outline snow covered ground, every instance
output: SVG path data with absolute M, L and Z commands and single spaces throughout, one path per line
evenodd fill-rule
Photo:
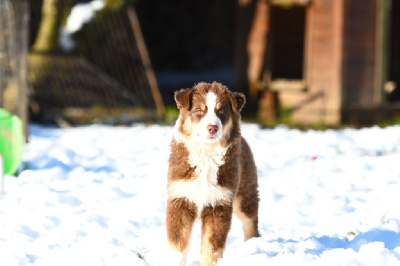
M 25 147 L 24 160 L 25 169 L 18 178 L 5 176 L 5 195 L 0 196 L 0 265 L 168 265 L 170 254 L 166 241 L 165 222 L 167 164 L 172 127 L 136 125 L 132 127 L 87 126 L 67 129 L 48 128 L 31 124 L 30 143 Z M 260 197 L 259 226 L 262 237 L 244 242 L 240 222 L 234 217 L 224 257 L 218 265 L 400 265 L 400 125 L 383 129 L 375 127 L 358 130 L 352 129 L 303 132 L 282 127 L 264 130 L 253 124 L 244 124 L 242 131 L 253 151 L 258 168 Z M 198 225 L 193 234 L 189 255 L 189 265 L 199 265 L 200 230 Z

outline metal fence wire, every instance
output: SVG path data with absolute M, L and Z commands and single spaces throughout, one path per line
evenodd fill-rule
M 135 9 L 126 2 L 118 8 L 107 8 L 107 1 L 103 1 L 105 7 L 101 10 L 96 11 L 92 19 L 82 24 L 81 29 L 70 35 L 76 45 L 68 51 L 62 48 L 60 39 L 57 47 L 46 50 L 38 49 L 33 42 L 29 58 L 30 80 L 34 93 L 34 98 L 39 105 L 44 107 L 48 110 L 64 110 L 63 115 L 88 113 L 93 109 L 106 111 L 136 107 L 163 112 L 163 105 L 154 76 L 148 74 L 152 72 L 150 63 L 141 54 L 142 37 L 136 34 L 134 29 L 136 25 L 131 22 L 128 13 Z M 57 16 L 53 20 L 60 24 L 58 36 L 66 25 L 67 18 L 63 20 L 63 16 L 72 16 L 73 6 L 70 14 L 61 13 L 65 9 L 65 1 L 42 1 L 30 1 L 32 18 L 41 18 L 37 28 L 30 31 L 36 35 L 33 40 L 41 33 L 44 16 L 50 17 L 46 6 L 51 2 L 57 12 L 50 12 L 50 16 Z M 80 1 L 74 6 L 87 5 L 98 1 Z
M 83 23 L 81 29 L 70 35 L 76 45 L 70 50 L 63 49 L 59 36 L 70 14 L 65 12 L 67 2 L 74 2 L 75 6 L 90 4 L 90 1 L 42 0 L 0 0 L 0 106 L 25 119 L 28 106 L 32 118 L 46 123 L 58 116 L 87 116 L 91 111 L 96 110 L 95 116 L 100 115 L 99 110 L 107 114 L 138 107 L 142 109 L 163 112 L 163 105 L 154 76 L 150 75 L 152 71 L 150 62 L 143 58 L 140 45 L 143 41 L 142 36 L 135 34 L 134 27 L 139 26 L 133 24 L 127 13 L 135 9 L 126 2 L 118 8 L 98 10 L 90 20 Z M 52 23 L 59 25 L 55 29 L 56 40 L 50 48 L 44 49 L 34 43 L 40 34 L 49 35 L 54 34 L 42 30 Z M 107 1 L 101 1 L 106 5 Z

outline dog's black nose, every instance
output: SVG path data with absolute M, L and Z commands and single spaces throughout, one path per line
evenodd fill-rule
M 208 125 L 207 128 L 209 133 L 213 135 L 217 133 L 218 129 L 218 126 L 214 125 Z

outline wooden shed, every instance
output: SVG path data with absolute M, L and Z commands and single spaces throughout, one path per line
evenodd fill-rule
M 258 112 L 261 120 L 273 119 L 283 110 L 290 114 L 292 121 L 309 124 L 316 123 L 337 124 L 343 122 L 365 123 L 372 122 L 376 119 L 400 114 L 400 1 L 396 0 L 287 0 L 251 1 L 239 0 L 238 21 L 246 19 L 245 12 L 252 17 L 247 31 L 239 31 L 238 35 L 246 40 L 246 50 L 242 51 L 248 60 L 238 59 L 244 67 L 236 66 L 237 76 L 247 76 L 249 95 L 252 100 L 258 102 Z

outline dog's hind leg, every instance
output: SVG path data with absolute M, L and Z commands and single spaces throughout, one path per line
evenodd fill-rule
M 231 223 L 232 213 L 232 205 L 219 205 L 214 207 L 209 206 L 204 209 L 201 215 L 202 225 L 202 233 L 201 256 L 201 266 L 216 265 L 218 259 L 222 257 Z
M 183 198 L 178 198 L 176 199 L 168 200 L 167 205 L 166 222 L 168 242 L 173 250 L 181 253 L 181 257 L 179 265 L 186 265 L 186 257 L 189 245 L 189 242 L 194 222 L 196 218 L 196 209 L 194 204 L 189 202 Z
M 242 222 L 243 224 L 244 235 L 244 239 L 247 240 L 253 237 L 259 237 L 258 228 L 258 201 L 247 202 L 242 199 L 243 198 L 237 197 L 236 197 L 233 203 L 233 211 Z

